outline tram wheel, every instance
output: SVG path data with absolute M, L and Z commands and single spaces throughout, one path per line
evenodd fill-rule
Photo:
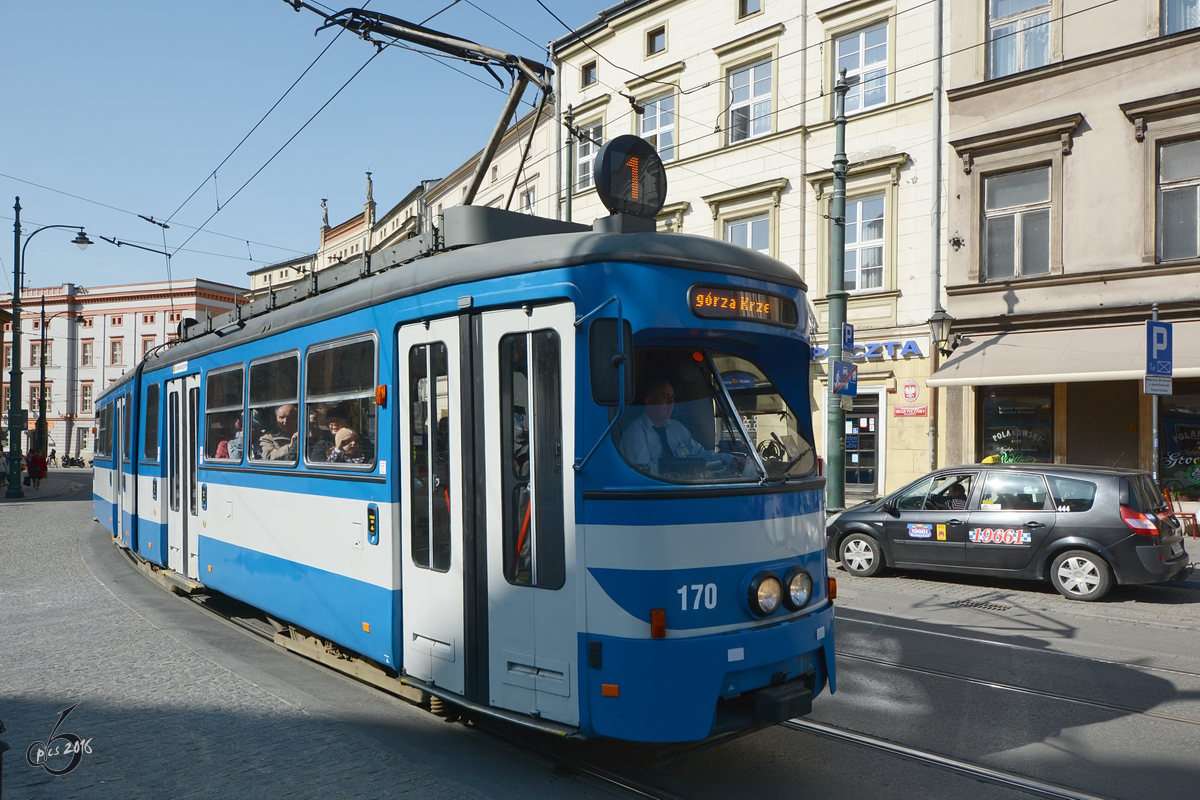
M 841 562 L 848 572 L 854 575 L 862 577 L 870 577 L 879 573 L 884 566 L 884 560 L 879 542 L 872 536 L 860 533 L 853 533 L 846 537 L 841 543 L 839 550 Z

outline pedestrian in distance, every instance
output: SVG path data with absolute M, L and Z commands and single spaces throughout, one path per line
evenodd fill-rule
M 46 458 L 40 449 L 36 449 L 30 455 L 28 461 L 29 476 L 32 482 L 33 488 L 39 489 L 41 480 L 45 478 L 47 470 L 47 465 Z

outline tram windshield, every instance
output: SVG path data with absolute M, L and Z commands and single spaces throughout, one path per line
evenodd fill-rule
M 636 354 L 639 376 L 634 399 L 613 430 L 620 455 L 637 470 L 668 482 L 691 484 L 779 481 L 813 474 L 818 460 L 809 435 L 772 381 L 755 364 L 741 356 L 706 349 L 638 348 Z

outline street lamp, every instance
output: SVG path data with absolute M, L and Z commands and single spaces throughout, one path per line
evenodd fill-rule
M 927 321 L 930 329 L 934 347 L 942 354 L 946 356 L 950 356 L 958 343 L 961 335 L 955 335 L 952 341 L 952 329 L 955 318 L 948 314 L 939 304 L 938 308 Z
M 20 327 L 20 301 L 23 288 L 22 269 L 25 248 L 33 237 L 44 230 L 53 229 L 79 229 L 73 243 L 84 249 L 91 243 L 81 226 L 67 225 L 51 225 L 40 227 L 27 236 L 24 245 L 21 244 L 20 205 L 18 196 L 14 205 L 15 216 L 14 226 L 13 337 L 12 366 L 10 375 L 9 432 L 9 487 L 5 496 L 11 499 L 24 497 L 20 478 L 21 444 L 17 429 L 23 430 L 27 427 L 21 401 L 22 381 Z M 44 397 L 39 404 L 44 413 Z M 44 390 L 44 365 L 42 386 Z

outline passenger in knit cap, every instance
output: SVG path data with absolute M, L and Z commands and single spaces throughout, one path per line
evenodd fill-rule
M 328 462 L 357 464 L 366 463 L 367 459 L 359 436 L 352 428 L 341 428 L 336 434 L 334 447 L 330 452 Z

